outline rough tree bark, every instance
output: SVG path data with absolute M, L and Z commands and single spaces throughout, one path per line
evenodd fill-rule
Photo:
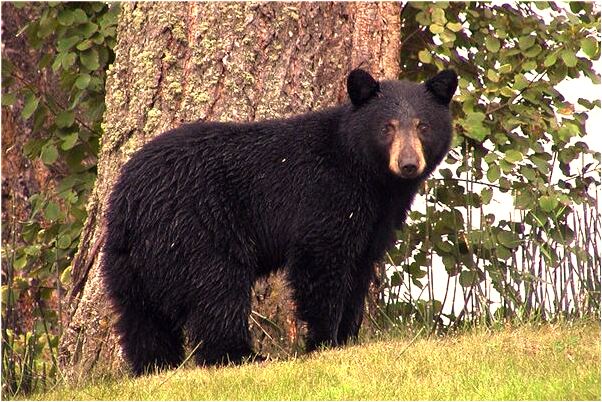
M 103 138 L 98 167 L 98 178 L 88 206 L 89 216 L 80 240 L 79 252 L 73 262 L 73 281 L 69 299 L 70 319 L 61 343 L 61 360 L 65 373 L 71 377 L 84 373 L 100 361 L 105 368 L 115 369 L 123 365 L 112 329 L 112 315 L 99 274 L 99 252 L 103 239 L 103 214 L 108 194 L 121 166 L 140 146 L 156 135 L 183 122 L 197 119 L 246 121 L 287 116 L 332 105 L 345 100 L 345 75 L 352 68 L 362 65 L 381 78 L 398 77 L 399 62 L 400 3 L 161 3 L 124 3 L 119 21 L 115 63 L 109 68 Z M 296 326 L 290 326 L 292 334 L 265 331 L 263 316 L 278 324 L 290 319 L 290 303 L 266 303 L 261 300 L 267 296 L 286 300 L 286 287 L 281 284 L 256 289 L 257 300 L 251 321 L 256 333 L 266 334 L 263 343 L 283 340 L 289 353 Z

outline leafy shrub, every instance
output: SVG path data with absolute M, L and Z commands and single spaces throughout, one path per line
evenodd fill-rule
M 579 106 L 569 104 L 555 87 L 562 80 L 586 76 L 595 84 L 601 84 L 591 62 L 600 58 L 600 11 L 591 3 L 572 2 L 568 11 L 552 3 L 504 5 L 498 6 L 482 3 L 428 3 L 410 2 L 403 9 L 402 76 L 414 80 L 422 80 L 451 65 L 460 74 L 459 90 L 455 98 L 456 136 L 453 148 L 438 176 L 428 182 L 424 192 L 426 207 L 410 213 L 410 223 L 399 233 L 400 247 L 389 254 L 389 266 L 403 268 L 388 275 L 389 281 L 382 301 L 390 318 L 434 324 L 445 322 L 458 323 L 463 319 L 504 317 L 525 318 L 536 316 L 541 318 L 599 313 L 600 283 L 600 216 L 597 206 L 597 188 L 600 184 L 600 154 L 591 150 L 583 140 L 588 111 L 600 106 L 600 100 L 579 99 Z M 442 300 L 435 299 L 432 286 L 433 267 L 443 264 L 449 276 L 448 291 Z M 464 307 L 442 314 L 443 305 L 456 297 L 450 292 L 462 294 Z M 413 286 L 424 292 L 426 301 L 412 299 L 409 290 Z M 496 310 L 491 308 L 495 298 L 499 299 Z
M 14 4 L 13 7 L 34 7 L 40 16 L 22 29 L 30 45 L 41 53 L 37 67 L 39 72 L 55 77 L 60 92 L 49 93 L 28 81 L 28 77 L 18 73 L 16 67 L 7 59 L 2 59 L 2 105 L 19 107 L 21 117 L 31 123 L 32 137 L 23 147 L 25 156 L 33 161 L 38 160 L 53 168 L 58 184 L 55 189 L 45 189 L 29 198 L 29 218 L 25 221 L 11 220 L 12 242 L 3 243 L 2 330 L 3 392 L 13 395 L 20 392 L 27 392 L 56 375 L 58 369 L 56 359 L 62 319 L 61 298 L 64 288 L 69 282 L 70 264 L 77 247 L 80 233 L 86 218 L 86 200 L 96 178 L 96 165 L 104 106 L 105 69 L 113 61 L 117 19 L 119 12 L 119 4 L 95 3 L 62 3 Z M 28 304 L 34 317 L 31 328 L 22 329 L 19 323 L 19 307 Z

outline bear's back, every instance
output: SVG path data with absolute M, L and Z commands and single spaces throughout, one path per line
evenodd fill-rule
M 257 246 L 266 249 L 282 249 L 289 238 L 290 226 L 304 201 L 321 196 L 325 180 L 338 181 L 336 170 L 340 167 L 337 138 L 339 108 L 289 118 L 248 123 L 197 122 L 184 125 L 159 135 L 141 148 L 124 166 L 110 198 L 108 212 L 111 228 L 107 246 L 123 247 L 127 243 L 155 243 L 150 241 L 157 231 L 176 230 L 174 222 L 185 222 L 195 220 L 213 232 L 221 232 L 223 226 L 231 226 L 260 242 L 276 242 Z

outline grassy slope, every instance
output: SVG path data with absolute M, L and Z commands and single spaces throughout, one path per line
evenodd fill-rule
M 377 342 L 285 361 L 216 369 L 188 369 L 142 378 L 98 381 L 83 388 L 71 389 L 64 387 L 42 395 L 37 395 L 37 399 L 164 399 L 178 400 L 207 399 L 213 400 L 260 399 L 281 400 L 300 399 L 395 399 L 399 400 L 476 399 L 537 399 L 600 400 L 600 325 L 596 322 L 574 324 L 527 326 L 496 331 L 478 330 L 461 335 L 418 340 L 411 344 L 407 339 Z

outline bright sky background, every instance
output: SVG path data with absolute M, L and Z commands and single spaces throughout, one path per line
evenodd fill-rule
M 602 99 L 602 85 L 595 85 L 586 77 L 582 77 L 577 79 L 568 79 L 556 86 L 556 89 L 564 95 L 567 101 L 575 105 L 575 110 L 579 112 L 585 109 L 576 103 L 579 98 L 583 98 L 591 101 Z M 600 127 L 602 127 L 602 111 L 599 107 L 589 112 L 586 128 L 588 134 L 584 140 L 592 149 L 602 153 L 602 135 Z M 535 10 L 542 16 L 544 20 L 550 20 L 554 17 L 551 11 L 547 10 L 539 10 Z M 602 73 L 602 62 L 598 60 L 593 62 L 594 68 L 598 74 Z M 568 2 L 556 1 L 555 4 L 569 11 L 569 6 Z M 493 4 L 498 4 L 509 3 L 506 1 L 497 1 L 493 0 Z M 599 11 L 602 3 L 598 1 L 596 5 Z M 578 56 L 585 57 L 581 50 Z
M 557 90 L 565 96 L 566 100 L 574 104 L 577 111 L 583 111 L 583 107 L 577 104 L 578 98 L 584 98 L 593 101 L 597 99 L 600 100 L 602 96 L 602 85 L 594 85 L 587 76 L 582 78 L 566 80 L 556 86 Z M 591 148 L 602 153 L 602 110 L 598 107 L 589 112 L 586 125 L 587 135 L 584 140 Z M 598 73 L 602 72 L 602 62 L 599 60 L 594 62 L 594 67 Z

